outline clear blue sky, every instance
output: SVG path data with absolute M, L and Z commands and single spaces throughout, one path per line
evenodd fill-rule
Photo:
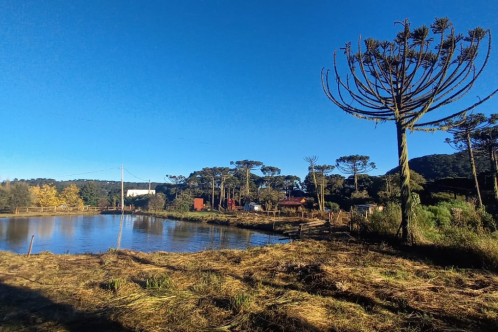
M 355 45 L 359 36 L 392 40 L 399 28 L 392 23 L 409 18 L 413 27 L 431 23 L 435 17 L 449 16 L 458 33 L 481 25 L 494 31 L 495 41 L 490 62 L 484 74 L 466 98 L 466 105 L 498 88 L 498 2 L 492 0 L 456 1 L 208 1 L 92 1 L 37 1 L 1 1 L 0 6 L 0 143 L 0 180 L 19 178 L 52 178 L 63 180 L 78 178 L 120 180 L 120 164 L 140 178 L 164 183 L 164 174 L 188 174 L 203 167 L 228 166 L 231 160 L 251 159 L 282 168 L 282 174 L 306 175 L 307 169 L 303 156 L 319 155 L 319 163 L 333 164 L 338 157 L 354 154 L 369 155 L 379 168 L 371 174 L 382 174 L 398 164 L 394 124 L 379 124 L 354 118 L 335 108 L 322 91 L 320 77 L 321 67 L 332 67 L 332 52 L 351 40 Z M 428 134 L 418 133 L 408 136 L 409 158 L 438 153 L 454 153 L 443 143 L 445 133 Z M 477 110 L 487 114 L 498 111 L 496 97 Z M 138 180 L 125 172 L 125 181 Z M 110 168 L 114 169 L 101 172 L 81 174 Z

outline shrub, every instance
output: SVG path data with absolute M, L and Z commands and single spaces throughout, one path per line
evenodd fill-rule
M 334 202 L 325 202 L 325 206 L 329 208 L 332 212 L 337 212 L 341 209 L 340 208 L 339 204 L 338 204 Z
M 451 213 L 446 207 L 442 206 L 429 206 L 425 208 L 434 215 L 434 222 L 435 226 L 439 227 L 443 227 L 448 226 L 451 224 L 451 220 L 452 216 Z
M 399 227 L 401 219 L 401 209 L 399 205 L 395 203 L 388 203 L 386 207 L 383 211 L 375 211 L 370 217 L 367 225 L 370 232 L 387 235 L 395 235 Z

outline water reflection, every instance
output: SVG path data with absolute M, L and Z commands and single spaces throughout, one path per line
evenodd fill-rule
M 154 218 L 156 217 L 142 216 L 136 216 L 135 220 L 133 222 L 133 229 L 136 230 L 143 231 L 147 233 L 159 235 L 162 235 L 164 229 L 162 219 Z
M 9 245 L 15 248 L 19 247 L 27 238 L 29 233 L 29 220 L 26 218 L 18 218 L 15 223 L 8 223 L 6 229 L 6 234 L 5 239 Z
M 122 230 L 123 228 L 124 214 L 122 210 L 120 221 L 119 231 L 117 243 L 117 250 L 120 250 L 121 246 L 121 244 Z
M 279 242 L 278 236 L 240 229 L 223 226 L 167 220 L 152 217 L 129 215 L 98 215 L 96 216 L 77 216 L 0 219 L 0 250 L 9 250 L 19 253 L 26 253 L 28 248 L 31 235 L 35 235 L 33 253 L 44 251 L 50 251 L 56 253 L 78 253 L 107 251 L 110 247 L 146 251 L 191 252 L 208 249 L 238 248 L 242 249 L 251 246 L 259 246 Z

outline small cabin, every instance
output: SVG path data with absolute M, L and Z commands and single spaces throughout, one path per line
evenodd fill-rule
M 364 204 L 362 205 L 356 205 L 355 207 L 358 212 L 362 214 L 368 213 L 370 215 L 374 213 L 376 211 L 383 211 L 383 206 L 379 206 L 375 204 Z
M 302 207 L 306 202 L 306 198 L 304 197 L 289 197 L 284 200 L 279 202 L 278 205 L 281 208 L 289 208 L 293 210 L 298 211 L 300 207 Z

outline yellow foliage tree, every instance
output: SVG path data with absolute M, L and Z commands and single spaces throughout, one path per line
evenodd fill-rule
M 40 188 L 39 186 L 29 187 L 34 200 L 35 205 L 42 207 L 51 207 L 60 205 L 61 201 L 59 197 L 56 189 L 54 185 L 49 184 L 45 184 Z
M 80 192 L 78 188 L 75 184 L 71 184 L 71 185 L 67 187 L 61 192 L 60 196 L 61 204 L 65 204 L 70 207 L 75 207 L 82 208 L 84 204 L 83 201 L 80 196 Z

